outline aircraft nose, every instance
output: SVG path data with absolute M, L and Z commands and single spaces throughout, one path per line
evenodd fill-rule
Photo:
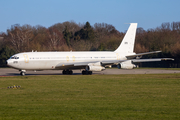
M 8 66 L 10 66 L 10 61 L 8 59 L 6 62 L 7 67 Z

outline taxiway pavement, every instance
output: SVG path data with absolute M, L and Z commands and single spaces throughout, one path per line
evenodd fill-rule
M 132 70 L 120 69 L 113 68 L 111 69 L 107 69 L 103 71 L 99 72 L 93 72 L 93 74 L 161 74 L 176 73 L 180 73 L 180 71 L 178 70 L 169 70 L 153 69 L 130 69 Z M 32 71 L 28 71 L 27 70 L 26 75 L 62 75 L 62 70 L 45 70 L 43 71 L 35 71 L 37 72 Z M 10 68 L 0 68 L 0 76 L 20 76 L 20 72 L 18 70 Z M 73 75 L 81 75 L 81 70 L 73 70 Z

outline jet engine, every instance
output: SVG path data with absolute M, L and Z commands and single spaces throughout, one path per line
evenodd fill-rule
M 101 66 L 88 66 L 87 65 L 86 70 L 91 71 L 100 71 L 105 70 L 105 68 Z
M 120 68 L 125 69 L 132 69 L 136 67 L 136 65 L 132 64 L 131 60 L 130 60 L 123 62 L 119 64 L 118 65 L 119 70 Z
M 86 70 L 89 71 L 100 71 L 105 70 L 105 67 L 103 67 L 101 62 L 96 62 L 98 63 L 89 63 L 87 67 L 86 65 Z

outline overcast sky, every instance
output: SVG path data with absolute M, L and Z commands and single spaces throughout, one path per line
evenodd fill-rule
M 105 23 L 113 25 L 119 32 L 125 32 L 128 28 L 130 26 L 124 23 L 131 23 L 138 22 L 138 27 L 142 27 L 146 30 L 151 28 L 155 28 L 159 26 L 165 22 L 180 22 L 180 0 L 0 0 L 0 32 L 6 32 L 7 29 L 11 28 L 11 25 L 18 24 L 22 25 L 27 24 L 32 26 L 41 25 L 47 28 L 57 23 L 62 23 L 66 21 L 73 21 L 77 23 L 86 23 L 88 20 L 92 26 L 96 23 Z

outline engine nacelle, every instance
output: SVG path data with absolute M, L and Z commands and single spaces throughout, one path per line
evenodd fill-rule
M 132 64 L 131 60 L 130 60 L 123 62 L 118 65 L 119 70 L 120 68 L 125 69 L 132 69 L 136 67 L 136 65 Z
M 100 71 L 105 70 L 105 67 L 99 66 L 86 66 L 86 70 L 89 71 Z

